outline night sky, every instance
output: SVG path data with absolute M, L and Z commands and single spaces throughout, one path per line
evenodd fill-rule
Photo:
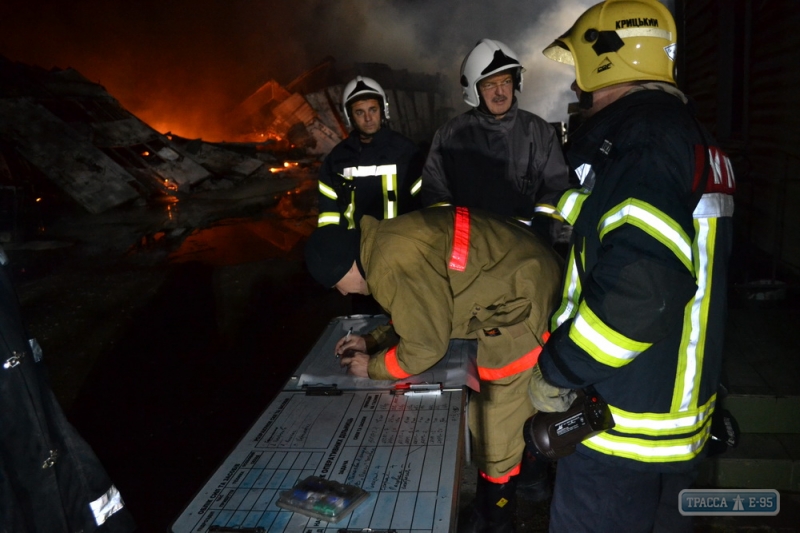
M 567 28 L 594 0 L 498 0 L 494 1 L 420 0 L 305 0 L 282 1 L 256 0 L 124 0 L 3 0 L 0 4 L 0 53 L 9 59 L 48 68 L 74 68 L 89 79 L 105 86 L 124 106 L 158 130 L 212 139 L 219 117 L 270 79 L 286 84 L 330 55 L 343 67 L 356 62 L 377 62 L 414 72 L 442 73 L 453 78 L 454 101 L 461 102 L 457 78 L 463 57 L 480 38 L 500 39 L 516 51 L 526 69 L 521 106 L 549 120 L 566 120 L 566 104 L 574 98 L 568 87 L 574 76 L 569 67 L 548 61 L 540 51 Z

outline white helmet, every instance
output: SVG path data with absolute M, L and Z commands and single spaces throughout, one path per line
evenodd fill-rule
M 358 76 L 346 84 L 342 94 L 342 109 L 346 124 L 348 128 L 352 127 L 352 120 L 350 116 L 350 104 L 355 101 L 365 99 L 371 97 L 379 100 L 383 105 L 383 115 L 382 120 L 387 120 L 390 118 L 389 113 L 389 105 L 384 91 L 380 85 L 373 79 L 368 77 Z
M 477 107 L 481 104 L 477 85 L 482 79 L 506 70 L 515 69 L 514 77 L 515 85 L 515 90 L 522 91 L 522 73 L 524 69 L 519 62 L 515 53 L 503 43 L 495 40 L 485 39 L 478 42 L 462 63 L 460 80 L 464 101 L 472 107 Z

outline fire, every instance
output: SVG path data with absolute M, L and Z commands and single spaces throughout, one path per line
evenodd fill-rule
M 282 172 L 289 169 L 294 168 L 299 166 L 299 162 L 290 162 L 286 161 L 288 162 L 284 162 L 282 167 L 270 167 L 270 169 L 269 169 L 271 173 L 277 173 Z

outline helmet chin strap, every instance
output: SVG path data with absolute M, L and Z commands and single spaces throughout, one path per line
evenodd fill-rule
M 579 108 L 587 110 L 593 108 L 593 92 L 581 92 L 579 100 Z

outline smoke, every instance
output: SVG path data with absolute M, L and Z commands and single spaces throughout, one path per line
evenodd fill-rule
M 333 3 L 340 14 L 349 13 L 352 21 L 358 20 L 358 31 L 350 33 L 345 43 L 338 43 L 354 61 L 383 62 L 395 68 L 406 68 L 411 71 L 440 72 L 453 83 L 453 102 L 462 103 L 459 82 L 459 74 L 462 60 L 480 39 L 489 38 L 501 41 L 514 50 L 525 68 L 523 90 L 519 97 L 521 107 L 537 114 L 550 121 L 567 120 L 567 104 L 575 98 L 569 87 L 575 75 L 571 67 L 551 61 L 542 55 L 542 50 L 570 27 L 577 17 L 598 0 L 501 0 L 473 2 L 405 0 L 351 0 Z
M 552 121 L 566 119 L 566 104 L 574 98 L 568 88 L 573 76 L 570 67 L 549 61 L 540 54 L 542 49 L 565 30 L 594 0 L 499 0 L 489 1 L 427 0 L 172 0 L 168 2 L 153 0 L 4 0 L 0 4 L 0 53 L 9 59 L 48 68 L 74 68 L 92 81 L 101 83 L 121 104 L 158 130 L 212 139 L 224 130 L 224 113 L 272 78 L 284 85 L 330 55 L 343 67 L 356 62 L 375 62 L 414 72 L 441 73 L 452 82 L 454 102 L 461 102 L 458 79 L 461 61 L 478 40 L 490 37 L 504 42 L 516 52 L 526 69 L 520 106 Z

